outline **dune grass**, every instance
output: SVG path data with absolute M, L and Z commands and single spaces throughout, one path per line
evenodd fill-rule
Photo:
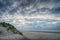
M 4 22 L 3 22 L 1 23 L 0 24 L 1 26 L 2 24 L 2 26 L 7 28 L 7 30 L 9 30 L 13 32 L 15 34 L 17 34 L 24 35 L 19 31 L 12 25 L 8 23 Z
M 1 30 L 0 32 L 1 34 Z
M 2 32 L 3 31 L 0 31 L 0 35 Z

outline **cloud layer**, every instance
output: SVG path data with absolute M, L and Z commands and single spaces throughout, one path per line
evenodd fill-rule
M 37 30 L 48 30 L 46 29 L 51 30 L 49 29 L 55 30 L 59 30 L 60 28 L 59 24 L 60 26 L 60 7 L 59 3 L 60 5 L 60 0 L 0 0 L 0 22 L 3 21 L 5 21 L 13 24 L 13 26 L 14 24 L 16 28 L 24 29 L 28 29 Z M 18 27 L 16 27 L 16 26 L 17 26 Z

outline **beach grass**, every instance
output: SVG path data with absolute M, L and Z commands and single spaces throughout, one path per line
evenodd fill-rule
M 1 22 L 3 23 L 0 23 L 1 26 L 2 24 L 2 26 L 7 28 L 7 30 L 9 30 L 13 32 L 15 34 L 17 34 L 24 35 L 19 31 L 11 24 L 5 22 Z

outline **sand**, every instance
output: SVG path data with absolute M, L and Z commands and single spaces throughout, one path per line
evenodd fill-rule
M 50 33 L 38 32 L 23 32 L 24 36 L 23 36 L 16 34 L 8 35 L 4 36 L 0 36 L 0 39 L 3 40 L 60 40 L 60 34 L 56 33 Z
M 7 29 L 3 27 L 0 27 L 0 30 L 4 31 L 2 32 L 4 33 L 0 34 L 0 40 L 60 40 L 60 32 L 56 32 L 54 31 L 55 32 L 51 31 L 53 32 L 49 31 L 51 32 L 47 31 L 20 31 L 23 33 L 23 37 L 22 35 L 14 34 L 10 31 L 7 31 Z

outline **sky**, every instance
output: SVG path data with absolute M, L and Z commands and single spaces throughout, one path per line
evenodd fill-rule
M 0 0 L 0 22 L 6 22 L 10 23 L 15 26 L 18 30 L 60 30 L 60 0 Z

